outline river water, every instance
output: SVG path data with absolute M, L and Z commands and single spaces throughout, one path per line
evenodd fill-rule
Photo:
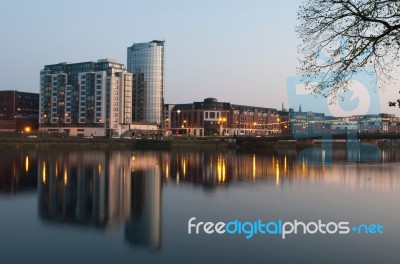
M 178 151 L 66 151 L 34 150 L 0 151 L 0 263 L 369 263 L 400 263 L 400 150 L 381 150 L 379 161 L 359 162 L 349 158 L 350 154 L 345 150 L 334 150 L 331 163 L 315 165 L 292 148 L 280 151 L 246 152 L 209 150 L 205 151 L 182 150 Z M 351 229 L 345 234 L 291 232 L 283 239 L 281 233 L 255 233 L 256 226 L 249 237 L 249 224 L 242 233 L 206 234 L 200 225 L 198 235 L 194 226 L 188 235 L 188 220 L 194 217 L 193 224 L 200 222 L 267 222 L 311 222 L 334 223 L 346 222 L 349 228 L 361 227 L 355 231 Z

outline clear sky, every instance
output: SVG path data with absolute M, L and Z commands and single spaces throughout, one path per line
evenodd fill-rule
M 0 72 L 0 90 L 16 89 L 22 91 L 39 92 L 39 74 L 44 65 L 65 62 L 95 61 L 102 58 L 111 58 L 126 64 L 126 49 L 133 43 L 162 39 L 166 40 L 165 91 L 165 103 L 184 103 L 202 100 L 207 97 L 215 97 L 222 101 L 241 104 L 280 108 L 283 101 L 287 107 L 286 78 L 296 75 L 298 39 L 294 29 L 297 22 L 296 13 L 300 0 L 281 1 L 263 0 L 164 0 L 133 0 L 95 1 L 13 0 L 0 2 Z M 381 92 L 382 111 L 387 112 L 399 113 L 400 110 L 386 107 L 388 99 L 399 95 L 395 84 Z M 313 106 L 302 105 L 303 110 L 312 110 Z

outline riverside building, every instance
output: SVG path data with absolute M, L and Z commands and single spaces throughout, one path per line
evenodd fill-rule
M 247 135 L 265 135 L 280 134 L 282 123 L 277 109 L 261 107 L 232 104 L 228 102 L 220 102 L 215 98 L 206 98 L 204 101 L 185 104 L 176 104 L 170 111 L 170 115 L 168 120 L 170 129 L 173 135 L 177 135 L 182 134 L 198 136 L 213 136 L 217 135 L 222 136 Z
M 120 136 L 129 129 L 132 122 L 132 74 L 125 69 L 124 65 L 113 60 L 107 59 L 103 59 L 96 62 L 66 63 L 61 63 L 50 65 L 46 65 L 40 73 L 40 91 L 39 120 L 40 130 L 44 133 L 62 133 L 73 136 Z
M 143 121 L 156 124 L 160 127 L 162 126 L 163 118 L 164 90 L 164 41 L 154 40 L 147 43 L 136 43 L 127 49 L 127 70 L 133 74 L 132 89 L 133 94 L 132 99 L 132 121 Z

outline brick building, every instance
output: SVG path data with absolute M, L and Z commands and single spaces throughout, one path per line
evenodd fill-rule
M 39 93 L 20 92 L 15 90 L 7 90 L 5 91 L 0 91 L 0 130 L 4 131 L 17 132 L 29 131 L 38 129 Z
M 262 135 L 277 134 L 281 132 L 279 114 L 276 109 L 232 104 L 228 102 L 219 102 L 214 98 L 206 98 L 204 101 L 185 104 L 178 104 L 174 105 L 170 112 L 168 120 L 168 128 L 175 134 L 183 134 L 200 136 L 223 135 Z

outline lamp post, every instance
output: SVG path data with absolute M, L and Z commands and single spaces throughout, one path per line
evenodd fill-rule
M 182 127 L 184 128 L 184 131 L 186 131 L 187 139 L 189 137 L 188 132 L 187 121 L 185 120 L 184 119 Z
M 166 118 L 164 121 L 164 135 L 167 136 L 167 134 L 170 134 L 166 132 L 169 131 L 169 118 Z
M 179 108 L 177 111 L 177 126 L 176 124 L 177 129 L 176 134 L 178 134 L 179 127 L 180 121 L 180 115 L 181 111 Z
M 226 117 L 221 118 L 219 119 L 220 125 L 220 135 L 224 136 L 222 135 L 224 135 L 223 127 L 224 129 L 223 123 L 227 121 Z
M 43 116 L 42 129 L 42 134 L 44 138 L 45 130 L 45 121 L 47 117 L 46 113 L 45 115 L 44 113 L 43 115 L 42 118 Z
M 281 131 L 280 126 L 280 118 L 277 118 L 278 125 L 278 129 L 277 133 L 280 134 L 280 129 Z

